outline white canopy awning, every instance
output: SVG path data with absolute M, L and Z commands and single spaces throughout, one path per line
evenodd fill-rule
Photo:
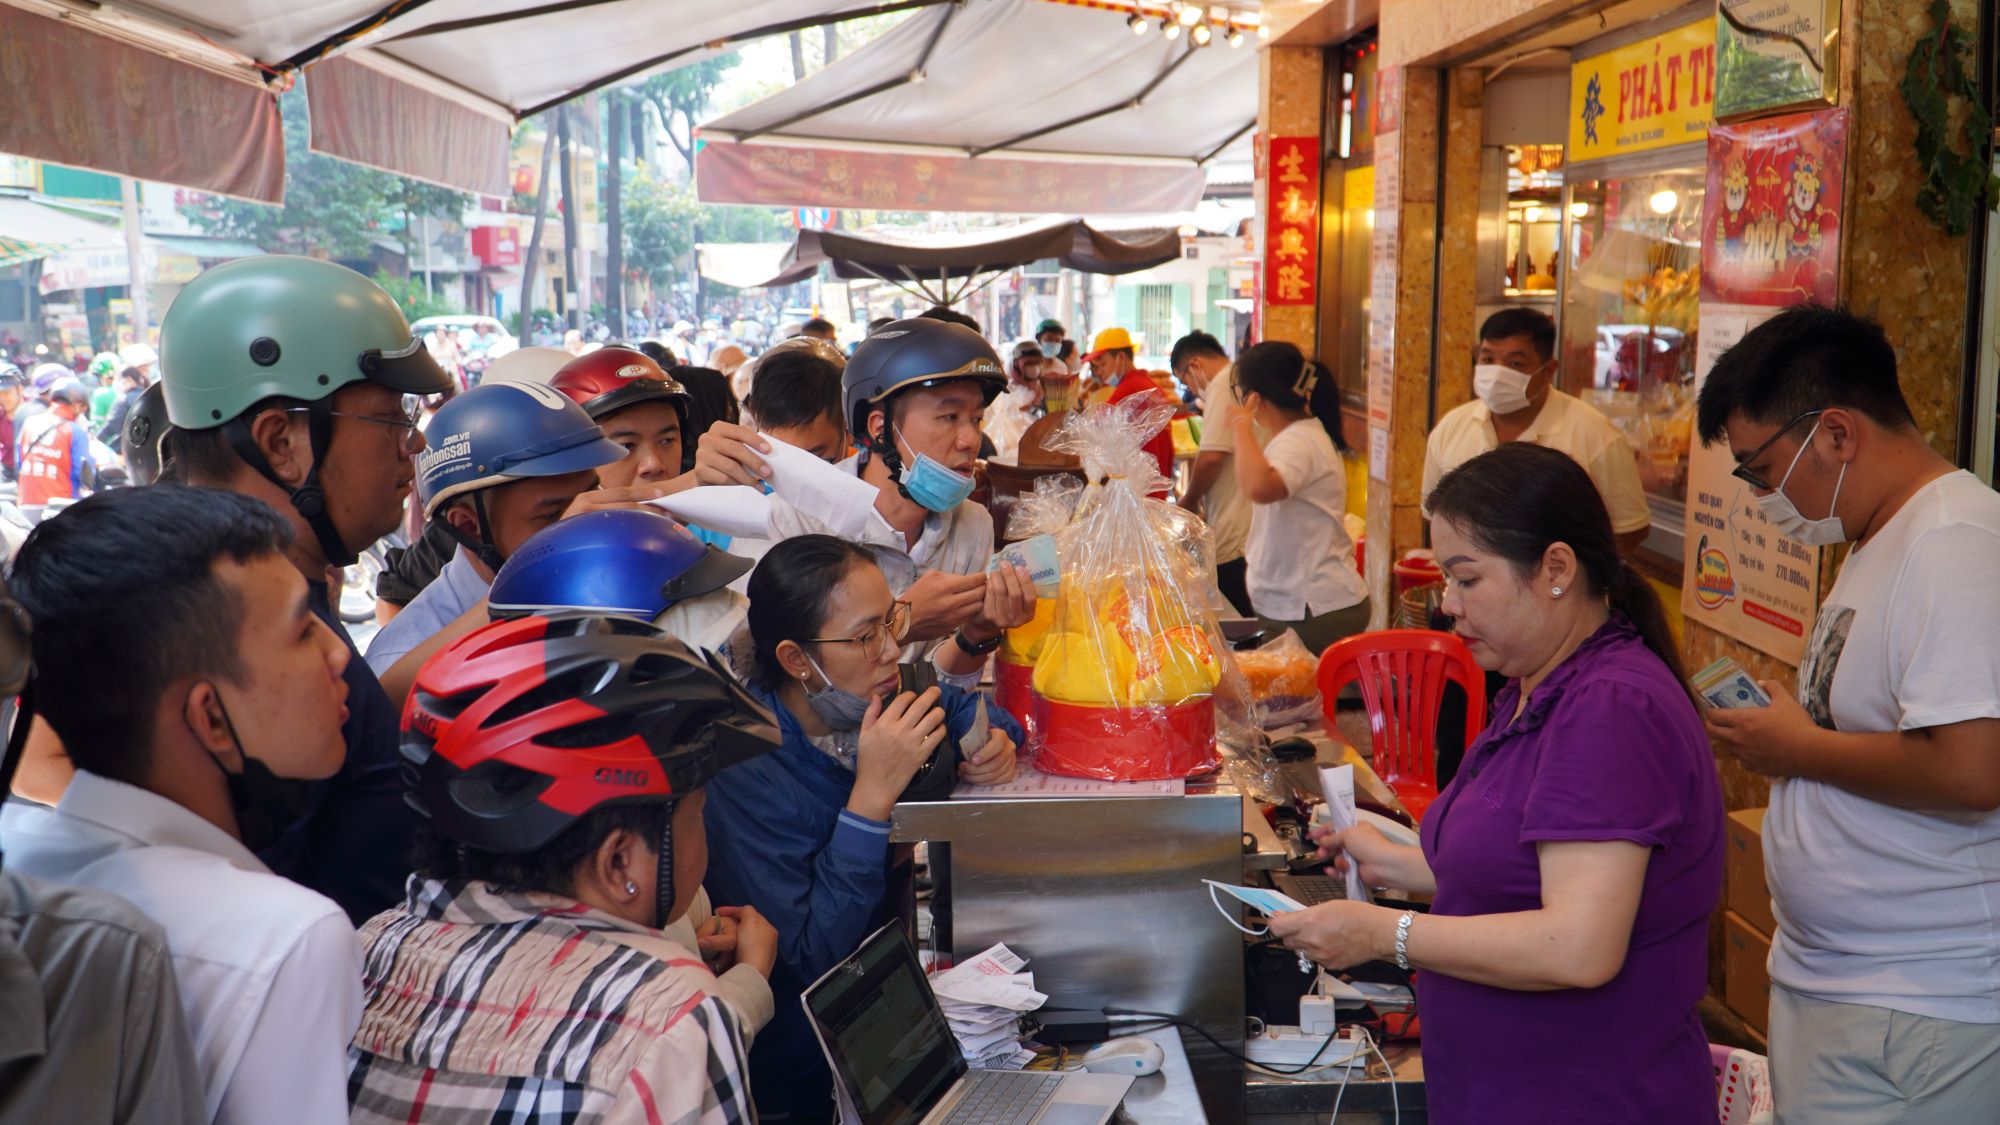
M 1135 36 L 1117 12 L 1038 0 L 969 0 L 961 6 L 944 6 L 918 14 L 814 76 L 701 127 L 705 137 L 954 150 L 972 156 L 1075 155 L 1198 163 L 1247 140 L 1257 113 L 1257 54 L 1253 47 L 1230 48 L 1219 33 L 1208 47 L 1195 47 L 1187 34 L 1168 42 L 1158 30 Z
M 735 289 L 759 288 L 779 273 L 783 261 L 792 247 L 790 243 L 701 243 L 697 248 L 699 271 L 704 278 Z
M 594 90 L 726 51 L 755 38 L 847 18 L 937 5 L 948 0 L 312 0 L 156 0 L 117 6 L 86 0 L 6 0 L 93 38 L 139 48 L 165 60 L 186 60 L 257 87 L 302 73 L 313 104 L 313 149 L 374 166 L 486 194 L 504 194 L 509 129 L 513 122 Z M 160 157 L 130 145 L 97 159 L 66 162 L 208 188 L 201 176 L 178 171 Z M 283 170 L 274 99 L 264 94 L 267 136 L 252 154 Z M 105 106 L 133 100 L 135 91 L 104 81 L 86 65 L 84 75 L 102 89 Z M 219 189 L 274 202 L 279 188 L 258 179 L 254 188 L 227 182 Z M 173 104 L 165 78 L 154 78 L 154 90 L 139 90 L 135 104 Z M 7 151 L 58 159 L 64 155 L 46 145 L 9 147 Z M 225 122 L 242 135 L 240 115 Z M 66 94 L 48 90 L 56 105 Z
M 524 115 L 605 84 L 673 64 L 696 61 L 716 43 L 729 50 L 749 36 L 851 10 L 858 14 L 922 6 L 938 0 L 491 0 L 148 0 L 143 9 L 271 67 L 295 69 L 338 54 L 376 55 L 413 70 L 439 91 L 513 115 Z

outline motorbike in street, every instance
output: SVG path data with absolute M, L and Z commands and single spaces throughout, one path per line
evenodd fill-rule
M 397 531 L 372 544 L 359 555 L 355 563 L 343 569 L 335 609 L 342 622 L 350 626 L 373 623 L 375 618 L 377 580 L 387 568 L 387 553 L 390 549 L 406 546 L 404 536 Z

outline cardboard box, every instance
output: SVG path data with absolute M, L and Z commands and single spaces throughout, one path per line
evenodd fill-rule
M 1765 876 L 1762 830 L 1766 809 L 1760 807 L 1729 812 L 1726 823 L 1725 906 L 1766 937 L 1775 933 L 1775 920 Z
M 1768 1034 L 1769 997 L 1770 987 L 1768 968 L 1771 940 L 1731 910 L 1724 915 L 1725 979 L 1724 998 L 1727 1006 L 1760 1034 Z

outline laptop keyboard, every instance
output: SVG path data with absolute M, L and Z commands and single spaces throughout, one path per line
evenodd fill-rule
M 968 1074 L 964 1095 L 945 1118 L 944 1125 L 1017 1125 L 1030 1121 L 1053 1097 L 1065 1077 L 1060 1073 L 1042 1074 L 1022 1072 L 974 1071 Z
M 1346 898 L 1345 878 L 1319 874 L 1299 874 L 1277 873 L 1272 876 L 1273 884 L 1277 889 L 1305 906 L 1313 906 L 1322 903 Z

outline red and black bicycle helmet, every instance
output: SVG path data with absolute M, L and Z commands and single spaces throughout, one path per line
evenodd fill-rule
M 549 384 L 583 407 L 593 420 L 602 421 L 605 416 L 645 401 L 665 400 L 673 406 L 684 429 L 688 425 L 691 397 L 687 389 L 651 357 L 635 349 L 609 345 L 569 361 L 553 377 Z
M 674 804 L 726 768 L 776 749 L 780 740 L 772 716 L 718 665 L 636 619 L 600 614 L 515 617 L 485 626 L 440 649 L 420 670 L 405 710 L 402 743 L 407 800 L 443 837 L 475 849 L 506 854 L 532 853 L 595 809 L 615 804 Z M 662 911 L 670 900 L 670 840 L 661 855 Z

